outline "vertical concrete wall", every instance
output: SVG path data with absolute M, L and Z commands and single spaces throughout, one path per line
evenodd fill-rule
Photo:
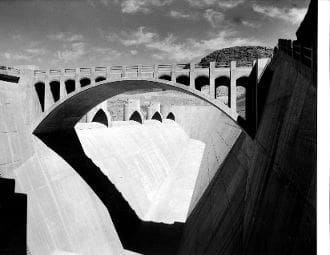
M 257 134 L 253 140 L 243 132 L 225 159 L 216 172 L 213 179 L 190 215 L 186 224 L 179 254 L 264 254 L 316 254 L 315 211 L 316 137 L 316 90 L 311 81 L 310 71 L 305 67 L 288 56 L 281 53 L 272 61 L 271 68 L 273 74 L 266 103 Z

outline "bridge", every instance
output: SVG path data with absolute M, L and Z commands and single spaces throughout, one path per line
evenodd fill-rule
M 38 108 L 34 123 L 34 134 L 45 133 L 71 128 L 90 110 L 98 104 L 107 99 L 122 93 L 139 90 L 146 91 L 171 90 L 179 91 L 199 98 L 211 104 L 237 122 L 239 118 L 236 107 L 237 99 L 237 89 L 241 86 L 246 93 L 246 109 L 247 113 L 246 120 L 255 119 L 256 94 L 258 79 L 270 59 L 258 59 L 249 65 L 239 66 L 235 60 L 228 65 L 212 62 L 207 66 L 193 63 L 189 64 L 154 65 L 118 66 L 51 70 L 36 70 L 32 71 L 8 69 L 8 73 L 12 72 L 21 79 L 19 83 L 28 80 L 32 91 L 32 95 L 38 103 Z M 222 89 L 224 95 L 220 98 L 216 94 L 217 89 Z

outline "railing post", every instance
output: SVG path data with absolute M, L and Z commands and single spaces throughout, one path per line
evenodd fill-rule
M 158 65 L 155 64 L 154 67 L 153 77 L 154 79 L 158 79 Z
M 210 62 L 209 65 L 209 83 L 210 95 L 212 99 L 215 99 L 215 62 Z
M 236 81 L 236 61 L 231 61 L 230 64 L 230 79 L 229 100 L 229 104 L 228 104 L 231 109 L 233 113 L 237 112 L 236 107 L 237 94 Z
M 195 63 L 190 63 L 190 68 L 189 73 L 190 81 L 189 85 L 191 89 L 195 89 Z
M 80 68 L 76 68 L 75 73 L 75 89 L 76 91 L 79 87 L 79 89 L 81 88 L 80 79 Z
M 95 67 L 92 67 L 91 69 L 91 73 L 90 77 L 91 81 L 91 86 L 95 86 L 96 82 L 95 83 L 96 75 Z
M 172 82 L 176 82 L 176 64 L 172 64 L 171 69 L 171 80 Z

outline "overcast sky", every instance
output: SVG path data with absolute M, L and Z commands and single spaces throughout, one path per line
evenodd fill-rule
M 35 65 L 41 68 L 96 66 L 107 65 L 124 65 L 166 63 L 185 63 L 198 60 L 207 54 L 217 49 L 240 45 L 256 45 L 274 47 L 278 38 L 295 38 L 295 33 L 307 10 L 309 0 L 53 0 L 49 1 L 41 0 L 0 0 L 0 65 Z

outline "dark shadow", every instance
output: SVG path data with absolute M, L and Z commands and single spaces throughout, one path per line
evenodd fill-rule
M 155 112 L 151 119 L 152 119 L 162 122 L 162 118 L 159 112 L 157 112 L 159 111 Z
M 91 84 L 91 80 L 88 78 L 82 78 L 80 81 L 81 87 L 83 87 L 87 86 Z
M 67 94 L 71 93 L 71 92 L 75 91 L 75 80 L 71 79 L 67 80 L 66 79 L 65 84 Z
M 106 80 L 106 78 L 104 76 L 100 76 L 96 78 L 95 81 L 96 82 L 98 82 Z
M 185 75 L 181 75 L 176 78 L 176 82 L 179 83 L 183 84 L 187 86 L 189 86 L 190 82 L 190 80 L 189 76 Z
M 139 112 L 138 111 L 134 111 L 132 115 L 130 116 L 129 120 L 132 120 L 138 122 L 142 124 L 142 118 Z
M 94 116 L 92 120 L 92 122 L 95 122 L 103 124 L 108 127 L 108 120 L 107 116 L 103 110 L 104 109 L 99 109 L 95 115 Z
M 15 193 L 15 180 L 11 179 L 0 178 L 0 238 L 1 236 L 0 245 L 0 255 L 15 255 L 26 254 L 27 246 L 26 247 L 27 240 L 26 236 L 27 220 L 27 195 L 23 194 Z
M 171 112 L 167 115 L 166 119 L 170 119 L 174 121 L 175 121 L 175 115 Z
M 39 82 L 34 85 L 38 96 L 39 102 L 41 106 L 42 112 L 44 112 L 45 102 L 45 84 L 41 82 Z
M 16 83 L 20 82 L 19 81 L 19 77 L 14 76 L 6 74 L 1 74 L 0 72 L 0 80 L 7 82 Z
M 169 75 L 161 75 L 161 77 L 160 75 L 158 79 L 167 80 L 167 81 L 171 81 L 171 76 Z
M 209 77 L 205 76 L 200 76 L 196 78 L 195 81 L 195 88 L 200 91 L 201 91 L 202 87 L 206 86 L 204 85 L 209 85 Z
M 50 88 L 53 98 L 54 102 L 57 102 L 60 98 L 60 82 L 58 81 L 53 81 L 51 82 L 50 83 Z
M 36 134 L 46 145 L 54 151 L 73 167 L 76 171 L 96 194 L 103 203 L 107 209 L 124 248 L 138 253 L 150 255 L 158 254 L 161 255 L 171 255 L 176 253 L 182 235 L 183 223 L 168 224 L 149 222 L 145 222 L 139 219 L 137 215 L 111 181 L 102 172 L 84 152 L 78 137 L 74 129 L 70 129 L 59 132 L 40 134 Z

